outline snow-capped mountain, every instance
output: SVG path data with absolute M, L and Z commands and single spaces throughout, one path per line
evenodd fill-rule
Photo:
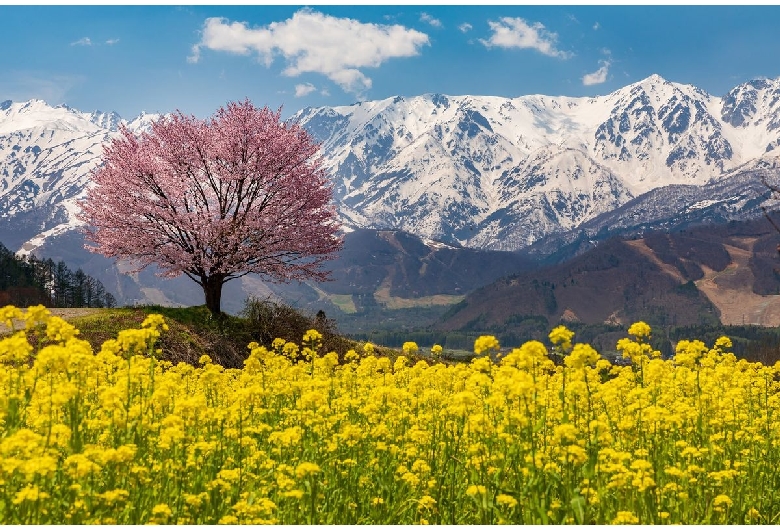
M 322 142 L 326 164 L 335 180 L 336 197 L 345 223 L 352 226 L 401 229 L 426 237 L 475 247 L 516 250 L 552 233 L 568 230 L 610 211 L 647 192 L 670 185 L 704 186 L 757 159 L 776 159 L 780 142 L 780 79 L 751 81 L 734 89 L 721 99 L 692 86 L 673 83 L 655 75 L 607 95 L 590 98 L 553 97 L 536 95 L 514 98 L 430 95 L 407 98 L 399 97 L 341 107 L 305 108 L 294 117 Z
M 768 195 L 758 179 L 777 177 L 780 140 L 780 80 L 752 80 L 717 98 L 695 87 L 652 76 L 604 96 L 580 98 L 534 95 L 518 97 L 425 95 L 364 102 L 348 106 L 303 109 L 293 117 L 322 142 L 321 154 L 334 182 L 335 198 L 344 227 L 404 230 L 426 239 L 477 248 L 514 251 L 535 244 L 546 253 L 561 245 L 615 230 L 633 232 L 700 221 L 739 219 L 758 215 Z M 82 243 L 75 233 L 78 202 L 89 184 L 89 172 L 100 163 L 103 144 L 116 135 L 121 124 L 134 131 L 147 130 L 158 115 L 145 113 L 129 121 L 112 112 L 82 112 L 63 105 L 53 107 L 40 100 L 0 103 L 0 241 L 13 250 L 57 249 L 53 241 L 68 242 L 70 254 Z M 89 274 L 104 280 L 96 269 Z
M 145 130 L 157 115 L 142 115 L 130 122 L 123 120 L 115 113 L 84 113 L 64 105 L 52 107 L 39 99 L 21 103 L 7 101 L 0 103 L 0 233 L 6 246 L 26 252 L 35 250 L 44 240 L 69 231 L 79 224 L 74 215 L 78 210 L 77 200 L 83 196 L 89 183 L 89 172 L 100 163 L 104 144 L 118 133 L 119 124 L 123 124 L 133 131 Z
M 701 186 L 686 184 L 676 184 L 660 187 L 644 194 L 609 212 L 602 214 L 567 231 L 548 234 L 522 250 L 525 254 L 545 258 L 549 262 L 564 261 L 593 247 L 612 236 L 631 237 L 642 236 L 652 231 L 673 231 L 706 223 L 723 224 L 732 221 L 750 219 L 764 215 L 763 206 L 773 203 L 770 192 L 762 181 L 762 177 L 769 178 L 780 174 L 780 161 L 769 161 L 760 159 L 754 163 L 749 163 L 729 173 L 722 178 Z

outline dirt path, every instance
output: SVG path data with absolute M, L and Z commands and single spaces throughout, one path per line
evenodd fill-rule
M 52 315 L 60 317 L 67 320 L 89 315 L 104 310 L 97 308 L 48 308 L 48 309 Z M 4 323 L 0 322 L 0 336 L 6 333 L 10 330 Z M 24 322 L 22 321 L 14 320 L 14 326 L 17 330 L 24 327 Z

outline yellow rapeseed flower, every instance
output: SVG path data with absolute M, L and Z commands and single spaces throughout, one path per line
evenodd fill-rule
M 497 351 L 501 348 L 499 342 L 495 336 L 481 336 L 475 340 L 474 347 L 474 352 L 478 355 L 491 351 Z
M 507 507 L 511 509 L 517 506 L 518 502 L 515 498 L 509 495 L 504 494 L 497 495 L 495 500 L 498 505 Z
M 25 324 L 25 328 L 29 330 L 40 324 L 46 324 L 51 317 L 50 311 L 42 305 L 38 305 L 29 307 L 24 315 Z
M 12 501 L 13 505 L 19 505 L 27 501 L 33 502 L 51 497 L 48 493 L 42 492 L 37 485 L 27 485 L 20 490 L 14 497 Z
M 402 347 L 402 351 L 403 351 L 405 355 L 412 355 L 416 354 L 419 350 L 419 349 L 418 345 L 414 342 L 412 341 L 408 341 L 410 342 L 405 342 Z
M 198 364 L 203 365 L 207 365 L 213 363 L 212 359 L 209 355 L 205 354 L 201 355 L 198 361 Z
M 651 332 L 651 328 L 646 322 L 640 321 L 633 324 L 629 327 L 628 332 L 630 335 L 634 335 L 638 339 L 642 339 L 649 338 Z
M 71 324 L 59 317 L 54 316 L 48 319 L 46 330 L 47 339 L 58 342 L 65 342 L 79 334 L 79 331 Z
M 633 512 L 629 511 L 618 511 L 615 518 L 612 520 L 611 524 L 625 524 L 634 525 L 639 523 L 639 519 Z
M 731 339 L 725 336 L 722 336 L 716 340 L 715 345 L 714 343 L 715 348 L 722 352 L 732 348 L 732 343 Z
M 294 360 L 298 358 L 299 349 L 298 345 L 293 342 L 286 342 L 282 349 L 283 354 L 289 358 Z
M 574 336 L 574 332 L 570 331 L 564 325 L 559 325 L 550 332 L 548 336 L 549 339 L 552 344 L 559 347 L 564 352 L 568 352 L 571 348 L 571 340 Z
M 20 320 L 24 319 L 25 315 L 20 309 L 12 305 L 8 305 L 0 308 L 0 322 L 6 325 L 9 329 L 13 329 L 13 320 Z
M 120 502 L 124 502 L 129 496 L 129 491 L 122 489 L 113 489 L 115 490 L 110 490 L 104 493 L 100 494 L 100 498 L 108 504 L 112 505 Z
M 478 495 L 485 495 L 487 490 L 485 486 L 481 485 L 475 485 L 471 484 L 466 490 L 466 495 L 474 497 Z
M 720 494 L 715 497 L 713 501 L 714 510 L 719 512 L 723 512 L 732 506 L 733 502 L 730 497 L 724 494 Z
M 676 364 L 689 368 L 693 368 L 708 350 L 706 346 L 702 341 L 696 340 L 692 341 L 686 340 L 680 340 L 677 345 L 674 360 Z
M 168 331 L 169 329 L 168 325 L 166 324 L 163 316 L 159 314 L 149 314 L 142 323 L 141 326 L 143 328 L 162 329 L 164 331 Z
M 304 496 L 305 492 L 303 490 L 297 489 L 294 489 L 282 492 L 282 496 L 286 498 L 291 498 L 300 499 Z
M 4 362 L 16 364 L 28 361 L 33 351 L 33 347 L 29 343 L 26 335 L 24 331 L 19 331 L 8 337 L 0 338 L 0 362 Z
M 417 502 L 419 510 L 429 510 L 433 509 L 437 502 L 434 498 L 428 495 L 423 495 Z
M 322 345 L 322 341 L 323 337 L 321 333 L 315 329 L 309 329 L 304 335 L 302 340 L 302 344 L 315 351 L 319 349 Z
M 320 473 L 321 469 L 319 465 L 309 462 L 303 462 L 296 467 L 295 472 L 296 476 L 301 479 L 307 476 L 316 474 Z
M 581 369 L 586 366 L 594 366 L 600 358 L 599 353 L 588 344 L 581 344 L 577 343 L 573 348 L 568 356 L 564 360 L 566 366 L 576 369 Z

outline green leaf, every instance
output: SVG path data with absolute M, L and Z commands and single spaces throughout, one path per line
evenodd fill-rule
M 586 501 L 584 497 L 580 496 L 575 496 L 570 502 L 573 511 L 575 516 L 576 524 L 584 524 Z

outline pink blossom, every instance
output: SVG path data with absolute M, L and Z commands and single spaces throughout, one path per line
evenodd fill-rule
M 136 262 L 136 271 L 155 263 L 163 276 L 174 277 L 184 273 L 203 287 L 209 308 L 218 313 L 221 288 L 226 281 L 254 272 L 277 282 L 308 279 L 325 280 L 328 274 L 320 266 L 341 248 L 331 186 L 318 155 L 319 147 L 300 125 L 281 122 L 281 112 L 257 107 L 247 100 L 240 103 L 232 102 L 205 121 L 178 112 L 154 123 L 149 132 L 136 137 L 126 129 L 105 148 L 104 164 L 91 174 L 95 185 L 88 192 L 79 217 L 86 222 L 87 249 L 108 257 Z

